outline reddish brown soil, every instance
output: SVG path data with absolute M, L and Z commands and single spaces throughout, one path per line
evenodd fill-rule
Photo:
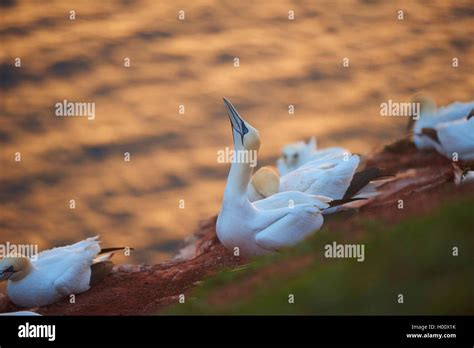
M 188 245 L 175 260 L 151 266 L 139 266 L 125 265 L 117 266 L 112 273 L 103 281 L 87 292 L 77 296 L 75 305 L 65 301 L 37 309 L 36 312 L 46 315 L 140 315 L 155 314 L 165 307 L 178 302 L 179 294 L 186 294 L 202 280 L 224 268 L 231 268 L 243 264 L 244 260 L 235 257 L 220 245 L 215 234 L 215 217 L 202 223 L 198 230 L 188 241 Z M 441 202 L 472 192 L 472 186 L 457 187 L 452 183 L 453 175 L 450 162 L 435 153 L 419 153 L 406 141 L 401 141 L 374 155 L 366 161 L 366 166 L 379 166 L 396 175 L 393 180 L 382 187 L 383 193 L 378 197 L 360 208 L 358 212 L 345 212 L 347 219 L 327 218 L 326 225 L 332 227 L 345 224 L 350 220 L 356 235 L 360 229 L 358 222 L 361 217 L 377 217 L 392 223 L 412 215 L 428 213 L 437 207 Z M 227 289 L 225 299 L 243 295 L 250 286 L 241 285 Z M 5 299 L 0 298 L 0 311 L 11 311 L 19 309 Z M 289 263 L 287 270 L 278 269 L 278 272 L 292 272 L 293 266 Z M 397 209 L 399 199 L 404 200 L 404 209 Z M 266 278 L 263 273 L 262 278 L 249 280 L 258 283 Z M 306 260 L 294 260 L 296 264 Z

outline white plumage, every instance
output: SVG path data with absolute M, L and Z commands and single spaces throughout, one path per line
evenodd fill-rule
M 474 116 L 469 119 L 464 118 L 459 120 L 439 124 L 435 129 L 438 138 L 438 142 L 435 142 L 437 151 L 442 154 L 451 159 L 455 159 L 456 158 L 462 160 L 474 160 Z
M 341 199 L 349 186 L 359 164 L 359 156 L 355 155 L 351 155 L 347 160 L 337 158 L 323 162 L 309 162 L 298 169 L 280 178 L 280 192 L 291 191 L 298 191 L 313 195 L 321 195 L 329 197 L 333 199 Z
M 35 312 L 27 311 L 18 311 L 16 312 L 8 312 L 0 313 L 0 316 L 40 316 L 42 315 Z

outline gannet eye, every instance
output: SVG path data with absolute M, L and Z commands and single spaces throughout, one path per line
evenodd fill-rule
M 294 159 L 297 159 L 299 155 L 297 154 L 299 153 L 295 153 L 293 156 Z
M 247 134 L 249 130 L 248 129 L 242 121 L 242 131 L 243 135 Z

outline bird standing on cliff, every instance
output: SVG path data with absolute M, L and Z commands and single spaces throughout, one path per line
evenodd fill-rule
M 323 217 L 320 210 L 329 208 L 332 200 L 326 197 L 316 196 L 294 191 L 279 193 L 253 203 L 248 200 L 247 191 L 253 170 L 249 163 L 239 163 L 233 160 L 228 176 L 221 209 L 219 213 L 216 225 L 216 230 L 219 240 L 227 249 L 234 250 L 238 249 L 240 255 L 246 257 L 269 253 L 298 243 L 319 229 L 323 223 Z M 260 145 L 260 139 L 258 131 L 242 118 L 230 102 L 224 98 L 225 107 L 231 123 L 235 151 L 253 151 L 258 152 Z
M 19 255 L 15 257 L 7 257 L 0 260 L 0 281 L 8 281 L 7 288 L 8 295 L 12 302 L 19 306 L 28 308 L 42 306 L 54 303 L 72 294 L 77 294 L 87 291 L 93 285 L 102 279 L 109 273 L 113 266 L 111 259 L 113 252 L 125 248 L 112 248 L 100 250 L 98 237 L 93 237 L 68 246 L 54 248 L 40 253 L 34 258 L 30 258 Z

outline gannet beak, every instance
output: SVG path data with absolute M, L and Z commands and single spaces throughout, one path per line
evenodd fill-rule
M 8 280 L 13 273 L 13 269 L 5 269 L 7 270 L 0 271 L 0 282 L 3 281 Z
M 243 139 L 245 134 L 248 133 L 248 129 L 245 125 L 245 124 L 243 120 L 240 116 L 235 108 L 230 102 L 230 101 L 225 98 L 223 98 L 225 107 L 233 129 L 234 130 L 239 134 L 240 134 L 242 143 L 243 145 Z

